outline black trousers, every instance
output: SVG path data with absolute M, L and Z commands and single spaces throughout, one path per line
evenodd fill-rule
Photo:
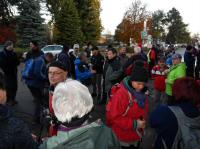
M 198 80 L 200 79 L 200 66 L 197 66 L 195 69 L 195 79 Z
M 41 88 L 37 88 L 30 86 L 28 86 L 29 89 L 34 99 L 35 104 L 36 103 L 35 107 L 36 105 L 34 115 L 36 120 L 39 121 L 40 120 L 40 116 L 42 108 L 42 104 L 44 99 L 42 98 L 44 98 L 43 93 L 43 89 Z
M 186 71 L 186 75 L 187 77 L 191 77 L 194 78 L 194 68 L 190 68 L 188 69 L 187 67 Z

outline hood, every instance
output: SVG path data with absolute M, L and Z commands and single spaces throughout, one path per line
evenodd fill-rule
M 77 58 L 74 63 L 76 64 L 74 65 L 77 65 L 81 63 L 81 60 L 78 58 Z
M 11 116 L 11 112 L 7 106 L 3 105 L 0 104 L 0 121 L 3 121 L 7 119 Z
M 139 107 L 144 108 L 145 106 L 146 99 L 147 99 L 145 94 L 144 91 L 138 92 L 130 85 L 130 77 L 126 77 L 122 82 L 124 86 L 131 94 L 135 96 L 135 100 L 136 100 L 139 106 Z
M 178 67 L 182 67 L 182 69 L 186 69 L 187 67 L 185 63 L 183 63 L 185 62 L 181 63 L 177 65 L 172 66 L 171 69 L 171 70 L 177 68 Z

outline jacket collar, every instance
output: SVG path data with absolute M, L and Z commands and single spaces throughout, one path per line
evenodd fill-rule
M 143 91 L 139 92 L 138 92 L 131 86 L 130 81 L 130 77 L 126 77 L 122 82 L 123 86 L 134 96 L 137 103 L 138 103 L 139 107 L 144 108 L 145 106 L 146 98 L 147 100 L 145 93 Z

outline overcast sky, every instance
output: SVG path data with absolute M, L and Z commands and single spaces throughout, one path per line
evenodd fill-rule
M 150 11 L 155 11 L 159 9 L 163 10 L 166 12 L 172 8 L 173 7 L 175 7 L 180 13 L 183 18 L 184 23 L 185 23 L 189 24 L 188 28 L 189 30 L 192 34 L 196 33 L 200 33 L 200 0 L 141 0 L 143 4 L 147 4 L 147 10 Z M 102 8 L 101 16 L 102 24 L 104 28 L 104 33 L 109 31 L 113 34 L 116 28 L 116 27 L 121 21 L 125 12 L 129 7 L 130 5 L 134 0 L 102 0 L 101 6 Z

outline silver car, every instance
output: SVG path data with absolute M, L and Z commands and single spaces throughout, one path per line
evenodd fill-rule
M 57 55 L 62 51 L 63 47 L 62 45 L 48 45 L 44 47 L 40 50 L 43 51 L 45 53 L 52 53 L 55 57 Z
M 56 56 L 62 51 L 63 47 L 62 45 L 47 45 L 40 50 L 43 51 L 45 53 L 52 53 L 54 57 Z M 24 52 L 22 58 L 24 58 L 25 59 L 28 52 Z

